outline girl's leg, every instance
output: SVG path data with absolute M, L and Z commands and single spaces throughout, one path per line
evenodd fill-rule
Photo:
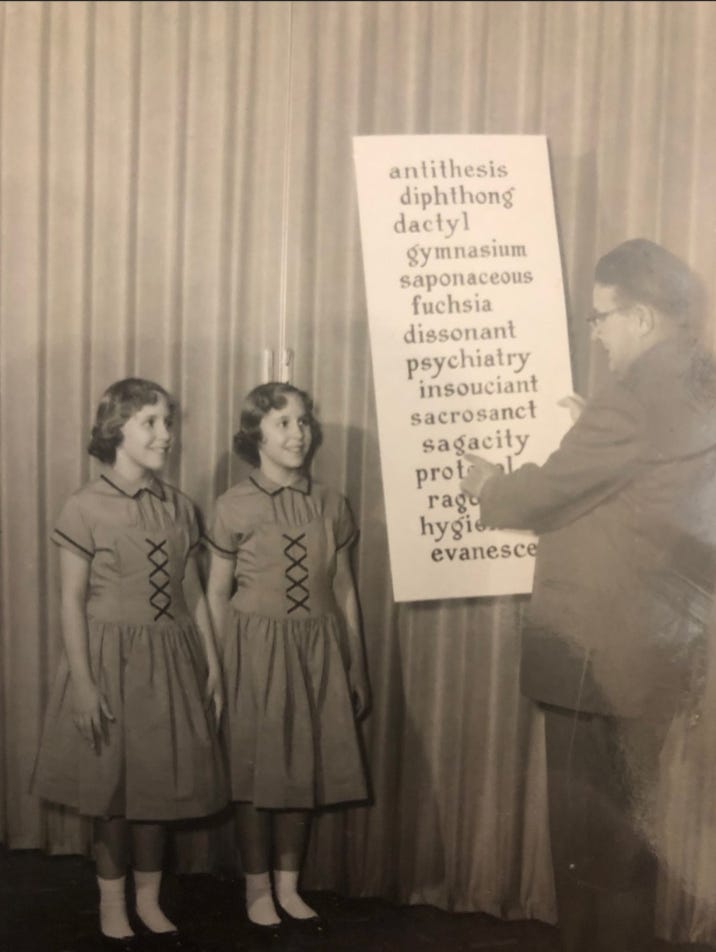
M 159 905 L 159 894 L 161 882 L 165 839 L 165 830 L 163 825 L 157 823 L 135 822 L 131 824 L 136 908 L 137 914 L 147 928 L 156 933 L 176 932 L 176 927 L 164 914 Z
M 276 865 L 274 871 L 274 883 L 277 900 L 284 911 L 293 918 L 306 920 L 317 917 L 317 913 L 302 900 L 298 893 L 298 879 L 303 860 L 309 830 L 310 818 L 308 811 L 280 811 L 275 813 L 274 822 Z
M 102 934 L 110 938 L 125 938 L 134 935 L 127 917 L 125 890 L 126 871 L 128 858 L 128 829 L 126 820 L 122 817 L 95 818 L 93 834 L 96 868 L 100 898 L 100 927 Z
M 246 906 L 248 919 L 258 926 L 274 926 L 279 924 L 280 920 L 273 901 L 269 871 L 271 852 L 271 814 L 267 811 L 258 809 L 251 803 L 242 802 L 236 804 L 236 827 L 242 866 L 244 871 L 246 883 Z

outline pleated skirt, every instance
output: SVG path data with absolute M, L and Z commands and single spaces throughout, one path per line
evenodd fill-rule
M 104 723 L 104 731 L 97 750 L 93 750 L 74 725 L 71 681 L 67 659 L 63 656 L 53 685 L 32 780 L 32 792 L 49 801 L 69 806 L 82 814 L 97 817 L 123 816 L 131 820 L 168 821 L 205 816 L 221 810 L 229 800 L 226 772 L 217 726 L 206 698 L 206 665 L 199 635 L 191 622 L 166 625 L 122 625 L 92 621 L 89 627 L 90 664 L 94 680 L 108 701 L 114 719 Z
M 323 805 L 365 800 L 367 793 L 366 773 L 351 698 L 346 665 L 347 655 L 343 630 L 336 616 L 328 615 L 296 621 L 234 612 L 224 641 L 223 664 L 226 681 L 227 706 L 224 727 L 232 800 L 251 802 L 259 808 L 309 809 Z

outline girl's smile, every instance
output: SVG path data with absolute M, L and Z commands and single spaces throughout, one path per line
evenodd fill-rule
M 170 408 L 165 398 L 160 396 L 155 404 L 147 404 L 126 421 L 122 428 L 123 439 L 116 451 L 115 468 L 124 476 L 130 480 L 139 479 L 148 472 L 153 472 L 162 470 L 172 444 L 172 428 L 173 422 Z
M 291 483 L 303 465 L 311 444 L 312 436 L 309 417 L 302 400 L 296 394 L 287 394 L 285 406 L 279 409 L 271 408 L 260 422 L 262 439 L 258 446 L 262 471 L 270 478 L 279 483 Z

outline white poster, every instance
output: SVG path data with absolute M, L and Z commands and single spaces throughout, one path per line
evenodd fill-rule
M 460 481 L 469 466 L 464 454 L 477 453 L 511 471 L 527 462 L 542 463 L 572 422 L 558 401 L 572 391 L 564 292 L 546 140 L 544 136 L 369 136 L 353 138 L 383 482 L 385 487 L 391 569 L 395 600 L 404 601 L 526 593 L 531 589 L 536 539 L 528 533 L 492 531 L 479 524 L 479 505 L 460 490 Z

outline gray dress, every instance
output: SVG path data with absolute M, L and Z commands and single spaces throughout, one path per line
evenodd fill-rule
M 33 778 L 33 792 L 45 799 L 69 806 L 88 816 L 124 816 L 129 819 L 166 821 L 208 815 L 224 807 L 228 798 L 218 734 L 206 698 L 206 663 L 200 636 L 188 612 L 181 587 L 186 561 L 200 536 L 192 502 L 176 490 L 154 479 L 140 485 L 130 485 L 112 470 L 75 493 L 66 504 L 51 535 L 54 542 L 90 561 L 87 603 L 88 643 L 92 676 L 107 699 L 113 715 L 97 752 L 92 750 L 73 723 L 71 678 L 64 652 L 52 689 Z
M 349 660 L 347 636 L 332 592 L 337 550 L 353 541 L 356 530 L 344 496 L 306 479 L 291 487 L 279 487 L 258 471 L 226 492 L 217 501 L 207 540 L 214 554 L 235 562 L 236 589 L 224 642 L 223 665 L 226 679 L 227 711 L 225 722 L 232 798 L 266 808 L 310 808 L 324 804 L 361 800 L 366 797 L 366 780 L 352 705 L 347 672 Z

